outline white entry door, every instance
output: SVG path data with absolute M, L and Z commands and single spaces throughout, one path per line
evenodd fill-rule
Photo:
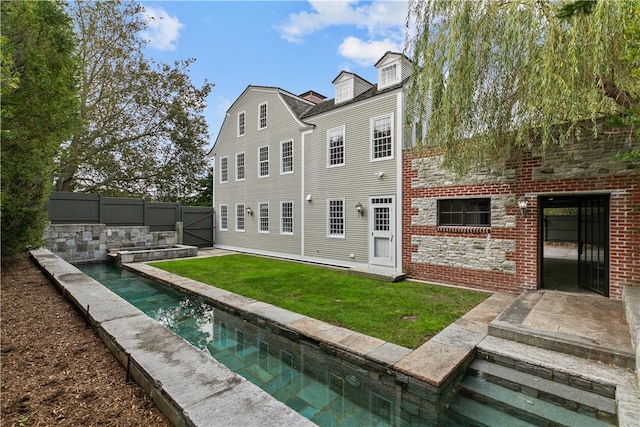
M 393 267 L 395 254 L 394 243 L 395 224 L 394 201 L 394 196 L 381 196 L 377 197 L 371 197 L 369 201 L 369 212 L 370 244 L 369 242 L 371 264 L 389 267 Z

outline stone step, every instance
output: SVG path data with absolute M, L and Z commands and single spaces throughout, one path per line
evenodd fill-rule
M 531 424 L 507 414 L 492 407 L 470 399 L 458 394 L 449 409 L 449 419 L 446 423 L 447 427 L 461 426 L 470 427 L 493 427 L 498 426 L 521 427 L 531 427 Z
M 490 336 L 486 336 L 478 345 L 476 349 L 476 358 L 501 365 L 546 379 L 597 394 L 608 398 L 615 399 L 617 385 L 622 381 L 633 381 L 633 377 L 628 369 L 622 368 L 564 353 L 536 347 L 525 344 Z
M 470 364 L 469 372 L 478 377 L 512 390 L 565 408 L 582 414 L 586 414 L 598 419 L 614 424 L 617 422 L 616 409 L 616 404 L 614 399 L 573 387 L 521 371 L 483 360 L 477 359 Z
M 469 398 L 534 425 L 551 425 L 585 427 L 610 427 L 611 424 L 586 415 L 575 412 L 549 402 L 517 392 L 474 376 L 466 376 L 460 384 L 460 395 Z

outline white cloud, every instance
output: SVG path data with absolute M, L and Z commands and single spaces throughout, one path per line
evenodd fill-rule
M 180 35 L 180 31 L 185 27 L 175 16 L 171 16 L 162 8 L 148 6 L 144 6 L 142 14 L 147 22 L 147 29 L 141 35 L 143 39 L 148 40 L 151 47 L 161 50 L 173 50 L 177 47 L 175 44 Z
M 375 41 L 364 41 L 355 37 L 347 37 L 338 48 L 338 52 L 344 57 L 348 58 L 362 66 L 369 66 L 375 64 L 382 56 L 385 52 L 389 51 L 402 52 L 402 47 L 392 40 L 387 39 Z
M 370 3 L 363 3 L 356 0 L 335 1 L 319 0 L 309 0 L 311 10 L 290 14 L 283 25 L 277 27 L 283 39 L 295 43 L 302 43 L 307 36 L 333 26 L 350 26 L 361 31 L 366 30 L 367 35 L 359 38 L 354 35 L 345 38 L 338 48 L 338 52 L 347 59 L 361 65 L 370 65 L 374 63 L 388 50 L 397 51 L 402 51 L 404 36 L 404 27 L 408 9 L 408 0 L 377 0 Z

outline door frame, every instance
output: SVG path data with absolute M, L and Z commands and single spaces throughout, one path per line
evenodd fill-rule
M 610 193 L 587 193 L 585 194 L 550 194 L 538 196 L 538 263 L 538 287 L 544 289 L 544 246 L 545 226 L 544 209 L 552 207 L 570 207 L 578 209 L 577 230 L 578 239 L 577 246 L 578 254 L 576 280 L 578 286 L 607 297 L 609 296 L 610 288 L 610 227 L 609 223 L 610 211 Z M 603 217 L 598 223 L 601 228 L 597 228 L 597 233 L 602 233 L 602 251 L 604 271 L 602 275 L 604 282 L 602 289 L 592 283 L 585 284 L 580 282 L 582 273 L 588 266 L 582 258 L 582 252 L 585 245 L 590 243 L 587 239 L 585 228 L 584 210 L 593 206 L 593 202 L 602 203 L 598 206 L 604 208 Z
M 378 196 L 369 196 L 368 205 L 368 220 L 369 264 L 387 268 L 395 268 L 396 258 L 396 229 L 395 196 L 391 195 L 382 195 Z M 380 231 L 375 229 L 375 209 L 380 206 L 389 207 L 388 215 L 389 227 L 389 231 Z M 389 257 L 382 258 L 375 256 L 375 239 L 380 237 L 389 239 Z

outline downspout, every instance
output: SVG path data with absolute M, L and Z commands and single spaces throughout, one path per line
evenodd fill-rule
M 398 125 L 396 129 L 397 134 L 396 139 L 397 143 L 396 152 L 397 169 L 396 190 L 396 218 L 395 222 L 396 226 L 396 237 L 395 242 L 397 250 L 396 253 L 395 271 L 402 274 L 403 268 L 403 225 L 402 221 L 403 213 L 403 174 L 404 122 L 405 113 L 404 108 L 404 85 L 403 89 L 399 92 L 397 97 Z

